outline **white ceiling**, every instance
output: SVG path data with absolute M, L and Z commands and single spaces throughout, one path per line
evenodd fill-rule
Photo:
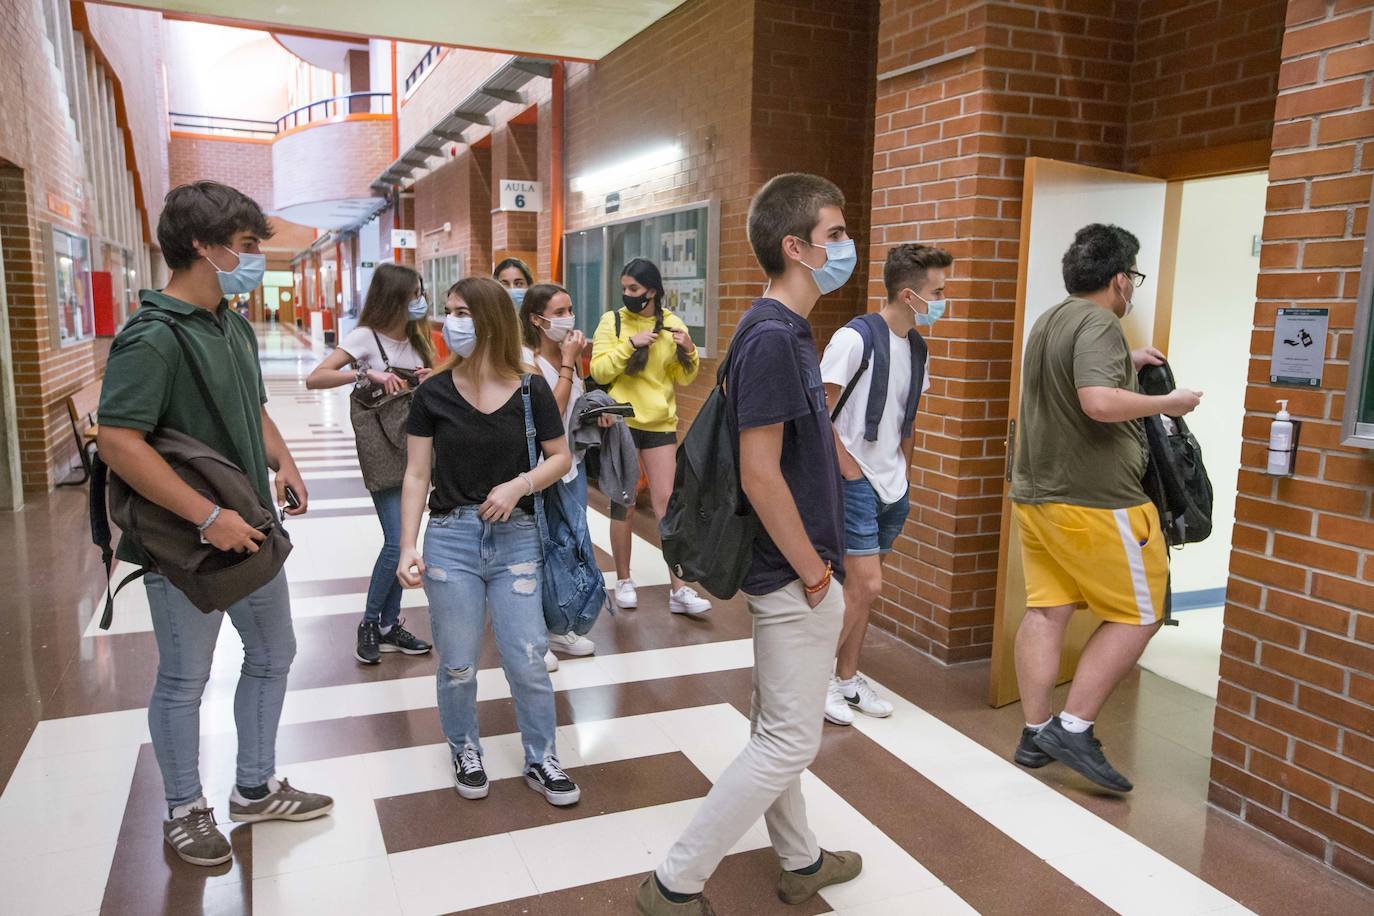
M 120 5 L 167 11 L 184 17 L 278 31 L 285 28 L 326 36 L 376 37 L 516 52 L 530 55 L 597 60 L 680 5 L 685 0 L 410 0 L 402 8 L 373 0 L 334 0 L 330 2 L 290 3 L 272 0 L 119 0 Z
M 273 37 L 282 47 L 302 60 L 318 68 L 342 74 L 346 69 L 346 53 L 351 50 L 368 51 L 367 41 L 355 40 L 337 40 L 314 38 L 284 34 L 274 34 Z

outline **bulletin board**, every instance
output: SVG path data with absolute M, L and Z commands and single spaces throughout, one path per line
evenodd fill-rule
M 684 322 L 703 356 L 715 355 L 717 334 L 719 223 L 718 204 L 713 200 L 630 217 L 564 234 L 565 283 L 572 295 L 578 327 L 591 337 L 604 311 L 621 307 L 620 269 L 633 258 L 643 257 L 655 262 L 663 276 L 666 309 Z

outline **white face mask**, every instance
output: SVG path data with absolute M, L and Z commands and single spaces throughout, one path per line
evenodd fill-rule
M 472 317 L 448 315 L 445 320 L 443 331 L 443 336 L 446 344 L 453 353 L 462 358 L 466 359 L 474 352 L 476 345 L 475 325 Z
M 555 342 L 562 342 L 575 327 L 575 316 L 565 316 L 550 318 L 540 317 L 548 325 L 543 331 L 549 339 Z

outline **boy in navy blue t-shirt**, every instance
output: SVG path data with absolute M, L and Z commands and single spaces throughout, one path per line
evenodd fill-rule
M 840 471 L 809 316 L 820 296 L 838 289 L 849 279 L 857 262 L 854 243 L 845 232 L 842 192 L 828 180 L 808 174 L 784 174 L 771 179 L 754 197 L 747 220 L 751 246 L 770 281 L 764 295 L 750 307 L 767 315 L 733 342 L 727 395 L 738 440 L 741 486 L 762 526 L 743 585 L 752 619 L 755 656 L 752 736 L 748 745 L 718 779 L 685 832 L 639 889 L 636 908 L 645 916 L 694 916 L 710 912 L 701 891 L 721 860 L 762 815 L 782 866 L 778 895 L 787 903 L 802 904 L 824 887 L 853 879 L 863 867 L 857 853 L 822 851 L 807 824 L 799 774 L 814 760 L 821 741 L 822 713 L 843 614 L 844 509 Z

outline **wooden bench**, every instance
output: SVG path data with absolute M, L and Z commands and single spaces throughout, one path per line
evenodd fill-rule
M 66 400 L 66 405 L 72 425 L 75 441 L 82 464 L 82 474 L 80 478 L 62 482 L 57 486 L 78 486 L 86 483 L 90 478 L 92 462 L 91 457 L 95 450 L 98 431 L 97 415 L 102 387 L 102 379 L 96 379 L 71 394 Z

